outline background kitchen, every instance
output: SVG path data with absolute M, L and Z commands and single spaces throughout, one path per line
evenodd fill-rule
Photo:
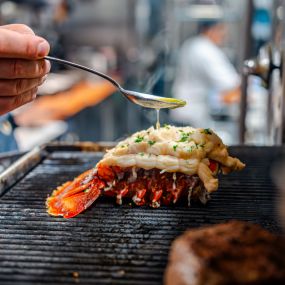
M 227 144 L 251 143 L 261 145 L 281 143 L 281 122 L 280 100 L 278 68 L 269 76 L 266 69 L 271 55 L 277 67 L 281 56 L 278 52 L 281 31 L 280 24 L 283 16 L 282 1 L 259 0 L 253 1 L 244 0 L 240 1 L 220 0 L 215 1 L 195 0 L 122 0 L 118 1 L 106 0 L 84 0 L 78 1 L 50 0 L 0 1 L 0 16 L 1 24 L 12 23 L 24 23 L 30 26 L 40 35 L 48 39 L 52 47 L 50 55 L 62 58 L 86 65 L 113 76 L 121 82 L 124 87 L 135 90 L 147 92 L 163 96 L 181 97 L 186 95 L 189 110 L 175 112 L 165 111 L 161 112 L 161 123 L 171 123 L 201 127 L 207 126 L 216 130 Z M 16 145 L 11 143 L 15 135 L 19 150 L 24 151 L 42 143 L 53 140 L 78 141 L 113 141 L 135 131 L 155 124 L 155 111 L 140 108 L 127 101 L 107 82 L 95 76 L 73 69 L 69 69 L 52 63 L 52 72 L 45 84 L 41 87 L 36 101 L 13 112 L 10 118 L 0 126 L 2 152 L 15 150 Z M 195 72 L 191 82 L 187 82 L 188 64 L 193 63 L 193 58 L 188 58 L 187 48 L 191 49 L 191 40 L 209 30 L 220 37 L 219 41 L 220 47 L 216 47 L 213 55 L 206 45 L 197 56 L 194 65 L 207 67 Z M 262 78 L 254 76 L 243 76 L 245 58 L 256 57 L 258 53 L 265 67 L 262 71 Z M 250 61 L 246 71 L 254 73 L 257 62 Z M 195 90 L 198 81 L 206 83 L 203 92 Z M 275 41 L 274 47 L 259 48 L 271 40 Z M 214 60 L 217 52 L 223 61 Z

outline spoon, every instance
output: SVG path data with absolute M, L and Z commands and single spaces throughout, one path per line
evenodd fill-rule
M 44 58 L 51 61 L 81 69 L 99 76 L 107 80 L 113 84 L 120 92 L 122 94 L 129 100 L 134 103 L 147 108 L 153 108 L 158 109 L 167 108 L 172 109 L 185 106 L 186 101 L 173 98 L 162 97 L 144 93 L 133 91 L 127 90 L 121 87 L 119 83 L 112 78 L 103 73 L 87 67 L 72 62 L 57 58 L 49 56 L 45 56 Z

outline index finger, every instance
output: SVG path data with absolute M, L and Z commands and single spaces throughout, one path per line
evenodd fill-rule
M 42 58 L 49 53 L 50 47 L 47 41 L 40 37 L 30 34 L 24 34 L 3 28 L 0 28 L 0 58 L 12 58 L 33 59 L 37 59 Z

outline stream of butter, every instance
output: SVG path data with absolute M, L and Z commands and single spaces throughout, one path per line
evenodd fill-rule
M 156 109 L 157 118 L 156 125 L 156 129 L 159 129 L 160 127 L 159 114 L 160 109 Z

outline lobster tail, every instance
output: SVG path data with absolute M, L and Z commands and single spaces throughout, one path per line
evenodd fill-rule
M 73 217 L 77 215 L 89 207 L 100 195 L 102 190 L 105 186 L 104 181 L 100 180 L 95 169 L 92 169 L 87 171 L 80 175 L 71 182 L 67 182 L 53 191 L 52 195 L 47 199 L 46 203 L 49 214 L 55 216 L 62 216 L 65 218 L 69 218 Z

